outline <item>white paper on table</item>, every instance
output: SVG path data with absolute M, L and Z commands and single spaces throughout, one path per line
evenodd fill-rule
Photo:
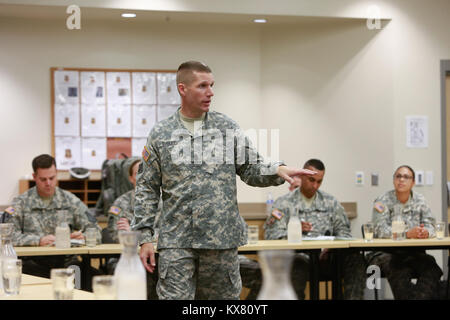
M 158 105 L 157 108 L 157 122 L 158 122 L 167 118 L 174 114 L 177 111 L 179 107 L 178 105 Z
M 107 159 L 106 144 L 106 138 L 83 138 L 81 143 L 82 147 L 82 166 L 92 170 L 101 169 L 103 161 Z
M 157 104 L 156 97 L 156 74 L 147 72 L 133 72 L 132 75 L 133 100 L 133 104 Z
M 139 105 L 139 106 L 135 105 L 133 108 L 133 137 L 147 137 L 149 133 L 155 124 L 156 122 L 156 106 Z
M 305 241 L 312 240 L 333 240 L 336 238 L 333 236 L 322 236 L 312 237 L 304 236 L 303 235 L 302 240 L 307 240 Z
M 64 104 L 64 105 L 59 104 L 55 104 L 54 109 L 54 136 L 79 136 L 80 117 L 79 116 L 79 105 Z
M 146 138 L 133 138 L 132 141 L 132 155 L 133 157 L 137 156 L 138 157 L 142 156 L 142 152 L 146 144 L 147 140 Z
M 58 70 L 54 72 L 54 84 L 55 104 L 79 104 L 79 75 L 78 71 L 70 71 Z
M 94 104 L 101 105 L 105 104 L 105 72 L 96 72 L 84 71 L 80 73 L 81 79 L 81 104 Z
M 131 137 L 131 105 L 109 105 L 107 109 L 107 137 Z
M 406 144 L 408 148 L 428 148 L 428 116 L 406 116 L 406 127 L 407 133 L 406 131 L 407 140 Z
M 108 106 L 118 104 L 131 104 L 130 79 L 130 72 L 106 72 L 107 80 L 107 84 L 106 88 L 107 90 Z
M 104 105 L 81 105 L 81 131 L 83 137 L 106 137 L 106 122 L 105 109 L 106 109 Z
M 165 104 L 180 104 L 181 102 L 176 83 L 176 73 L 157 73 L 157 94 L 158 104 L 162 105 Z
M 73 167 L 79 167 L 81 164 L 81 155 L 80 148 L 81 150 L 80 141 L 80 137 L 55 137 L 55 159 L 57 164 L 57 168 L 61 170 L 67 170 Z

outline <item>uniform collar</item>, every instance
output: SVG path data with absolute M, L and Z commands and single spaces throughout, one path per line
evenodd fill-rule
M 293 192 L 297 193 L 295 194 L 294 195 L 297 200 L 298 205 L 298 209 L 302 212 L 323 211 L 325 210 L 325 203 L 323 193 L 319 190 L 317 190 L 314 200 L 309 208 L 305 208 L 304 202 L 302 200 L 304 196 L 305 195 L 301 194 L 300 188 L 298 188 Z
M 55 188 L 55 193 L 49 205 L 45 206 L 44 202 L 43 202 L 41 197 L 38 193 L 37 191 L 37 187 L 34 187 L 34 190 L 30 191 L 32 192 L 32 196 L 36 203 L 32 206 L 35 208 L 42 209 L 52 209 L 61 208 L 63 203 L 63 194 L 62 190 L 58 187 Z

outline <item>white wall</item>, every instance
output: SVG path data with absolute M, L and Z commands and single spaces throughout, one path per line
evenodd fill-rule
M 41 153 L 51 153 L 51 122 L 50 67 L 157 69 L 177 69 L 181 62 L 191 59 L 203 60 L 213 68 L 216 82 L 213 108 L 237 119 L 243 128 L 254 128 L 261 127 L 260 100 L 260 44 L 258 28 L 251 26 L 245 29 L 232 26 L 174 25 L 169 23 L 162 25 L 103 22 L 86 22 L 80 31 L 70 31 L 66 29 L 64 20 L 53 21 L 10 19 L 1 19 L 0 24 L 0 95 L 3 102 L 0 108 L 0 141 L 4 155 L 0 160 L 2 182 L 0 186 L 0 204 L 8 204 L 18 193 L 18 180 L 23 176 L 31 173 L 31 159 Z

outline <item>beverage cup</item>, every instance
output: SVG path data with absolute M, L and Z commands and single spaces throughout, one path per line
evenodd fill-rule
M 18 295 L 20 291 L 22 274 L 22 260 L 10 258 L 7 258 L 3 260 L 1 265 L 2 269 L 2 280 L 3 288 L 5 295 L 10 296 L 14 295 Z
M 436 238 L 440 240 L 442 240 L 445 236 L 446 227 L 446 223 L 441 221 L 437 222 L 436 222 L 435 228 L 436 232 Z
M 374 227 L 373 223 L 369 222 L 363 225 L 364 235 L 364 242 L 373 242 L 373 239 Z
M 98 276 L 94 276 L 92 282 L 92 286 L 94 295 L 96 300 L 117 300 L 117 290 L 114 275 L 100 275 Z
M 53 294 L 54 300 L 72 300 L 73 298 L 74 283 L 75 279 L 75 274 L 74 269 L 68 268 L 59 268 L 57 269 L 51 269 L 51 277 L 53 290 Z
M 259 236 L 259 227 L 256 225 L 249 225 L 248 228 L 248 244 L 255 244 L 258 242 Z
M 85 242 L 87 247 L 95 247 L 97 243 L 97 229 L 95 228 L 87 228 L 85 234 Z

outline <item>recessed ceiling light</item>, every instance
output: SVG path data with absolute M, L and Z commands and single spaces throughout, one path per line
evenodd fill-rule
M 136 14 L 134 13 L 122 13 L 121 16 L 125 18 L 132 18 L 136 17 Z
M 254 23 L 265 23 L 268 21 L 265 19 L 254 19 L 254 21 L 253 19 Z

